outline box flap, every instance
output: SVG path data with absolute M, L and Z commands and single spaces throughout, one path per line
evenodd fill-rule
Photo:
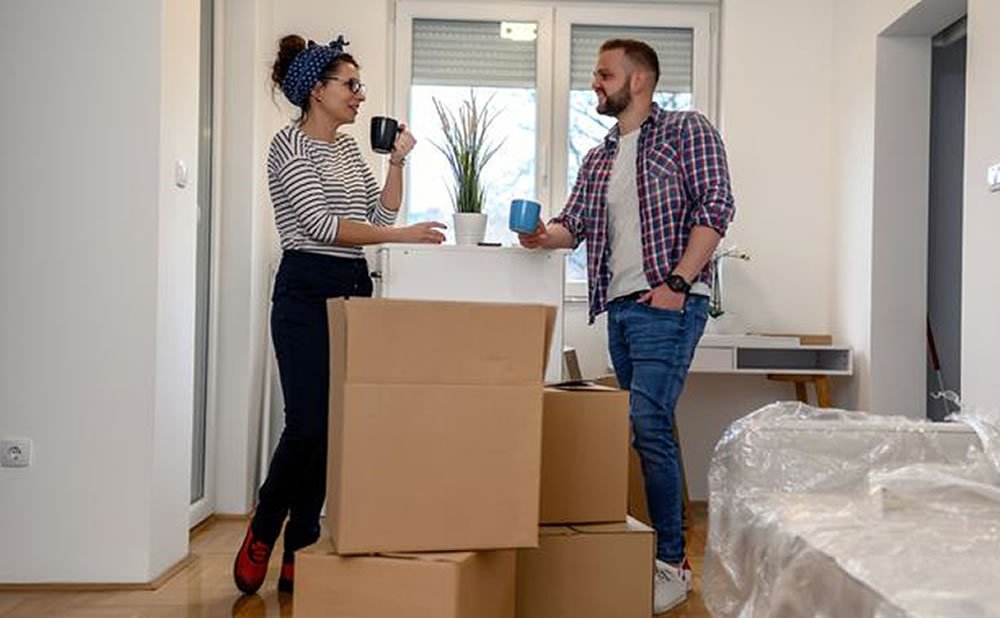
M 634 518 L 628 517 L 626 521 L 600 524 L 578 524 L 569 526 L 574 533 L 583 534 L 618 534 L 634 532 L 647 532 L 652 533 L 653 529 Z
M 386 552 L 377 554 L 377 556 L 390 559 L 410 560 L 428 562 L 438 562 L 454 564 L 460 564 L 469 560 L 475 556 L 475 552 L 427 552 L 423 553 L 405 552 Z
M 542 305 L 503 303 L 482 303 L 359 298 L 328 300 L 328 308 L 331 342 L 331 372 L 346 383 L 367 384 L 461 384 L 498 385 L 540 384 L 543 380 L 547 355 L 555 324 L 556 308 Z
M 567 536 L 575 534 L 575 532 L 570 526 L 554 525 L 545 525 L 539 527 L 539 537 L 556 536 Z
M 307 547 L 301 549 L 296 552 L 298 554 L 304 554 L 321 556 L 324 555 L 335 554 L 335 548 L 332 542 L 329 538 L 324 536 L 320 538 L 317 542 Z
M 575 380 L 546 384 L 545 389 L 550 390 L 576 392 L 582 391 L 585 392 L 620 392 L 621 389 L 609 386 L 599 384 L 589 380 Z

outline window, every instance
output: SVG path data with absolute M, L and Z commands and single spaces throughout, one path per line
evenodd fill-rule
M 434 102 L 456 111 L 463 101 L 474 97 L 478 106 L 487 106 L 495 116 L 486 143 L 499 146 L 502 150 L 484 169 L 485 211 L 489 215 L 486 240 L 511 244 L 516 240 L 506 226 L 507 207 L 513 198 L 536 199 L 537 101 L 537 48 L 535 39 L 520 40 L 501 37 L 504 22 L 493 20 L 444 19 L 413 17 L 412 22 L 412 57 L 408 115 L 414 132 L 432 145 L 441 144 L 439 119 Z M 423 156 L 414 158 L 408 184 L 408 221 L 438 220 L 448 222 L 451 211 L 451 178 L 437 149 L 424 149 Z M 537 21 L 517 22 L 536 33 Z
M 698 109 L 714 120 L 714 39 L 711 28 L 716 7 L 682 8 L 618 5 L 613 8 L 599 8 L 540 5 L 504 7 L 497 3 L 471 5 L 401 0 L 397 5 L 395 103 L 422 142 L 439 143 L 440 127 L 432 100 L 454 107 L 473 92 L 478 102 L 488 101 L 498 113 L 493 132 L 504 144 L 484 171 L 489 223 L 486 240 L 510 244 L 517 242 L 506 226 L 508 203 L 516 196 L 540 200 L 548 217 L 560 211 L 572 187 L 584 154 L 601 140 L 614 121 L 596 114 L 596 97 L 590 89 L 591 74 L 600 44 L 610 38 L 638 38 L 652 45 L 660 58 L 661 74 L 655 101 L 671 109 Z M 449 222 L 451 209 L 447 163 L 431 144 L 409 165 L 405 215 L 407 222 L 435 219 Z M 567 293 L 572 296 L 586 296 L 585 248 L 581 246 L 567 260 Z

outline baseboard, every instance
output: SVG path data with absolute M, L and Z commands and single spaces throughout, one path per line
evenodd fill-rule
M 151 582 L 125 583 L 0 583 L 0 592 L 106 592 L 129 591 L 154 591 L 160 588 L 165 584 L 175 575 L 195 562 L 196 558 L 194 554 L 188 553 L 185 557 L 174 564 Z

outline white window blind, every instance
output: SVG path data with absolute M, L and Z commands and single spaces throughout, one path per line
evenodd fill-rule
M 592 81 L 592 73 L 601 43 L 614 38 L 627 38 L 641 40 L 650 45 L 657 53 L 660 65 L 660 78 L 656 90 L 677 93 L 692 93 L 694 31 L 689 28 L 663 28 L 621 27 L 597 25 L 583 25 L 573 24 L 571 32 L 571 90 L 588 90 Z
M 427 19 L 414 19 L 412 35 L 412 84 L 421 85 L 533 88 L 535 84 L 536 60 L 536 41 L 515 41 L 501 37 L 501 22 Z

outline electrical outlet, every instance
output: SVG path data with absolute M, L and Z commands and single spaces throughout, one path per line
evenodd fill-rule
M 996 164 L 988 168 L 988 183 L 991 192 L 995 192 L 1000 191 L 1000 164 Z
M 0 440 L 0 464 L 4 467 L 26 467 L 30 465 L 31 461 L 31 449 L 32 443 L 30 439 L 22 439 L 8 439 Z

